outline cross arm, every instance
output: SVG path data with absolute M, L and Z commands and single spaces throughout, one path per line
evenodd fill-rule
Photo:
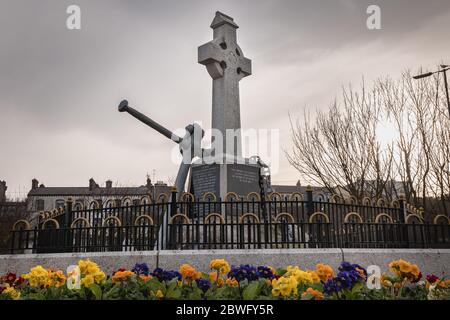
M 250 59 L 243 57 L 241 57 L 240 60 L 239 66 L 241 73 L 243 76 L 244 77 L 248 76 L 252 74 L 252 64 Z
M 207 43 L 203 45 L 198 48 L 198 63 L 205 65 L 212 64 L 210 63 L 218 62 L 220 63 L 223 59 L 223 55 L 222 50 L 217 42 L 218 41 L 213 40 L 213 41 Z

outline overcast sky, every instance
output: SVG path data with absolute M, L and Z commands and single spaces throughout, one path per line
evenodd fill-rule
M 306 110 L 326 109 L 339 93 L 342 86 L 351 83 L 358 84 L 364 76 L 367 82 L 388 74 L 397 79 L 405 68 L 434 68 L 439 62 L 450 62 L 450 0 L 391 0 L 387 1 L 343 0 L 246 0 L 126 1 L 0 0 L 0 180 L 7 180 L 9 196 L 23 195 L 29 190 L 32 177 L 49 186 L 86 186 L 92 176 L 100 185 L 109 178 L 123 185 L 140 185 L 145 183 L 147 173 L 159 180 L 176 177 L 177 165 L 171 161 L 172 143 L 129 116 L 117 112 L 117 105 L 124 97 L 139 109 L 170 129 L 181 128 L 194 121 L 200 121 L 205 128 L 210 128 L 212 84 L 204 66 L 197 64 L 197 47 L 213 39 L 209 26 L 217 10 L 232 16 L 238 25 L 238 40 L 244 54 L 253 61 L 253 74 L 240 82 L 242 128 L 280 128 L 282 148 L 290 149 L 288 112 L 298 117 Z M 273 178 L 274 183 L 294 184 L 298 178 L 307 184 L 280 153 L 282 167 Z M 69 31 L 66 27 L 66 7 L 72 4 L 80 5 L 82 14 L 82 30 Z M 382 11 L 382 30 L 368 30 L 366 26 L 366 10 L 369 4 L 378 4 Z

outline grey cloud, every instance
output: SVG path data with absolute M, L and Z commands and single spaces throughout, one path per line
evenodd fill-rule
M 301 113 L 304 108 L 326 107 L 338 92 L 341 85 L 360 79 L 364 73 L 369 79 L 383 74 L 400 72 L 406 66 L 414 67 L 424 64 L 430 68 L 441 59 L 448 59 L 449 45 L 442 41 L 448 31 L 450 4 L 447 0 L 421 1 L 417 0 L 375 1 L 364 0 L 280 1 L 257 0 L 234 1 L 202 0 L 180 1 L 127 1 L 83 0 L 75 1 L 82 9 L 82 31 L 68 31 L 65 27 L 65 8 L 74 1 L 41 0 L 37 1 L 3 0 L 0 5 L 0 127 L 0 150 L 10 150 L 0 156 L 0 179 L 6 179 L 12 191 L 27 184 L 35 175 L 49 185 L 75 185 L 84 183 L 92 175 L 101 179 L 111 177 L 124 182 L 142 183 L 146 173 L 155 168 L 159 177 L 164 178 L 175 175 L 176 165 L 170 162 L 171 143 L 133 119 L 117 112 L 116 105 L 125 96 L 134 105 L 171 129 L 182 128 L 191 121 L 202 121 L 206 128 L 210 127 L 211 81 L 204 68 L 196 63 L 197 46 L 209 41 L 212 35 L 209 25 L 216 9 L 231 14 L 240 26 L 238 37 L 245 54 L 253 60 L 254 74 L 241 83 L 243 125 L 259 128 L 279 127 L 282 131 L 283 147 L 289 148 L 287 112 Z M 379 4 L 382 9 L 383 30 L 371 32 L 365 28 L 365 8 L 370 4 Z M 283 169 L 274 180 L 292 179 L 297 173 L 285 163 Z

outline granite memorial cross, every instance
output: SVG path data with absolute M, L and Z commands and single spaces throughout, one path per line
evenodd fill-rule
M 260 177 L 260 170 L 263 166 L 260 161 L 256 162 L 242 157 L 242 144 L 239 95 L 239 80 L 251 74 L 251 61 L 244 57 L 243 53 L 237 43 L 236 34 L 237 25 L 232 18 L 217 11 L 211 26 L 214 39 L 198 48 L 198 62 L 206 66 L 208 72 L 213 80 L 212 125 L 213 132 L 212 149 L 201 149 L 201 143 L 204 133 L 201 127 L 197 124 L 187 126 L 185 137 L 180 137 L 175 135 L 170 131 L 128 105 L 125 99 L 119 106 L 119 111 L 128 113 L 178 144 L 183 155 L 183 160 L 180 166 L 175 183 L 177 188 L 179 197 L 183 194 L 188 174 L 190 173 L 188 190 L 200 199 L 205 193 L 212 193 L 219 197 L 225 198 L 230 191 L 244 197 L 251 192 L 261 192 Z M 220 139 L 214 140 L 218 131 L 221 135 Z M 192 163 L 193 158 L 198 158 L 199 162 Z
M 238 26 L 231 17 L 217 11 L 211 26 L 213 30 L 213 40 L 203 45 L 198 48 L 198 62 L 206 66 L 207 70 L 213 81 L 212 124 L 212 130 L 216 129 L 222 134 L 223 140 L 223 145 L 218 147 L 222 147 L 222 151 L 223 155 L 234 159 L 242 157 L 242 139 L 240 131 L 241 127 L 239 93 L 239 81 L 244 77 L 251 75 L 251 60 L 244 57 L 243 53 L 238 44 L 236 30 Z M 234 137 L 234 141 L 227 142 L 227 132 Z M 234 146 L 234 150 L 228 150 L 227 146 Z

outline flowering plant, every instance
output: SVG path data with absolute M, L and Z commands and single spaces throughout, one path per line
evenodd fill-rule
M 430 300 L 450 300 L 450 279 L 446 279 L 442 278 L 442 279 L 432 274 L 431 275 L 427 275 L 426 280 L 426 287 L 428 291 L 427 295 L 427 299 Z
M 381 284 L 383 287 L 383 295 L 392 299 L 424 299 L 426 295 L 426 288 L 420 281 L 422 277 L 419 267 L 417 265 L 402 259 L 389 262 L 389 269 L 390 273 L 384 273 L 381 278 Z
M 103 299 L 107 300 L 128 299 L 138 300 L 185 299 L 197 300 L 204 299 L 219 300 L 223 299 L 234 300 L 284 299 L 291 300 L 363 299 L 450 299 L 450 280 L 430 274 L 421 282 L 421 272 L 417 265 L 401 259 L 389 263 L 390 273 L 381 276 L 382 289 L 368 289 L 366 285 L 367 273 L 361 265 L 342 262 L 335 273 L 332 267 L 321 263 L 317 264 L 315 270 L 303 270 L 297 266 L 289 266 L 285 269 L 276 270 L 268 266 L 255 266 L 246 264 L 231 266 L 223 259 L 211 260 L 209 273 L 199 272 L 194 266 L 186 264 L 181 265 L 178 271 L 155 268 L 152 273 L 146 263 L 137 264 L 131 269 L 119 268 L 108 277 L 95 262 L 88 260 L 78 261 L 79 273 L 79 286 L 70 286 L 73 274 L 65 274 L 61 270 L 47 269 L 42 266 L 33 267 L 30 271 L 20 277 L 13 273 L 8 273 L 0 277 L 0 300 L 35 299 L 43 300 L 68 299 Z
M 363 289 L 367 276 L 366 270 L 357 264 L 353 264 L 343 261 L 338 269 L 339 271 L 335 278 L 329 278 L 324 285 L 324 292 L 328 295 L 336 299 L 357 299 L 361 298 L 361 289 Z

